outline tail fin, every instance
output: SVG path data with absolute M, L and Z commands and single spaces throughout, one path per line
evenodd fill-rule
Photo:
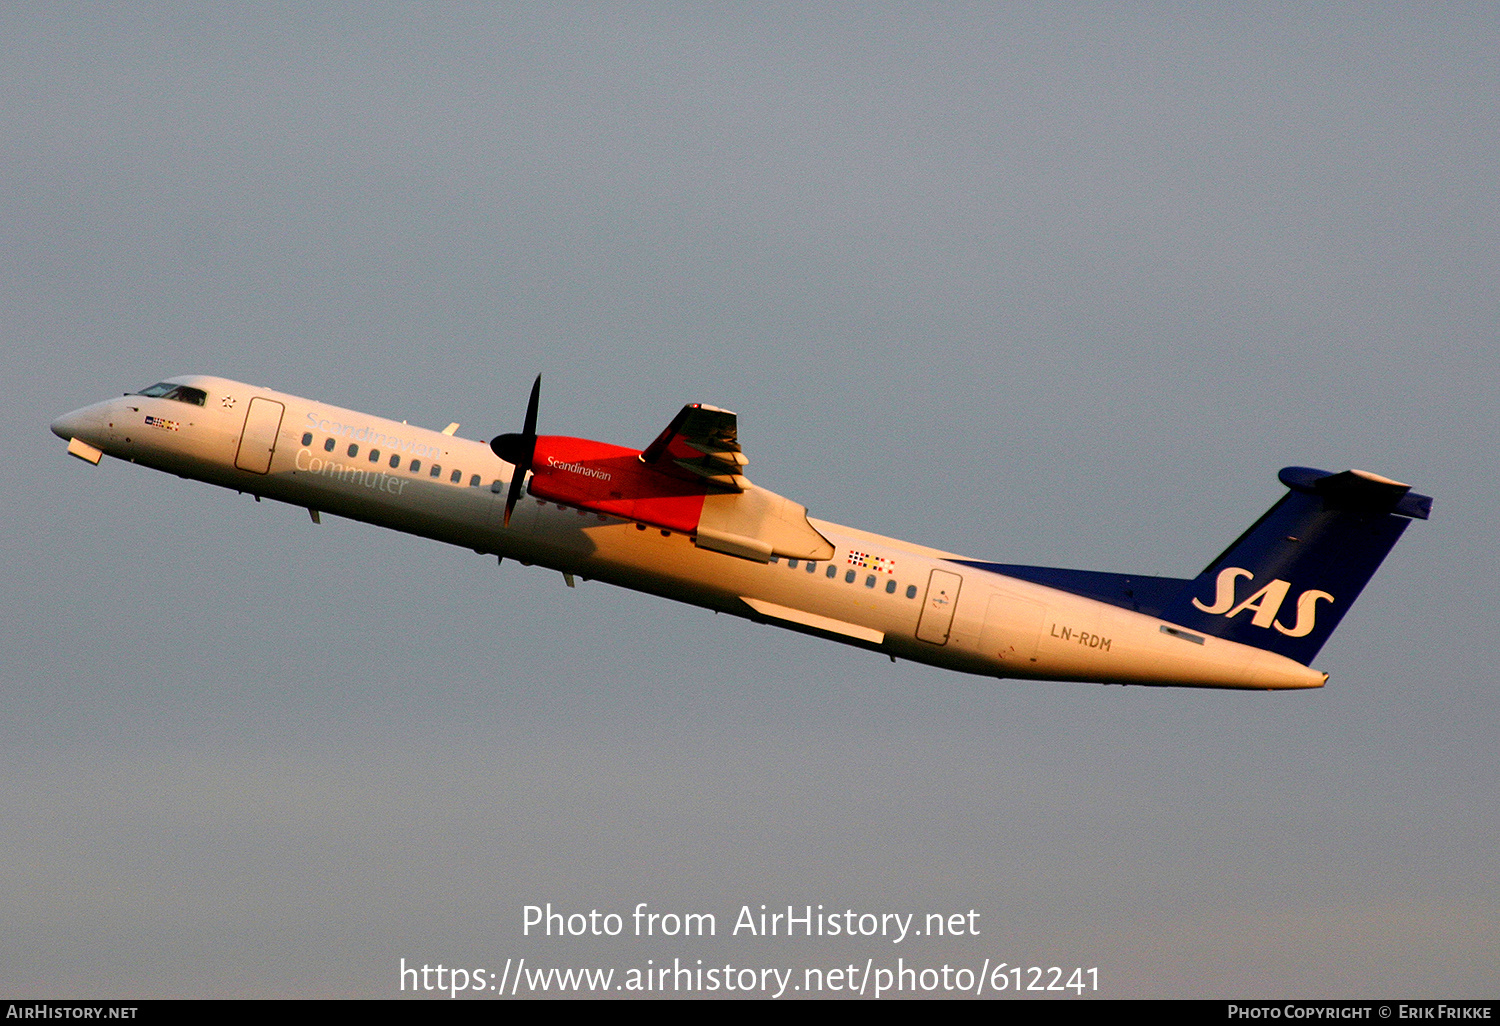
M 1432 498 L 1409 491 L 1411 487 L 1358 469 L 1335 473 L 1292 466 L 1281 471 L 1278 478 L 1291 490 L 1163 609 L 1161 618 L 1199 632 L 1275 652 L 1308 666 L 1412 519 L 1428 519 Z

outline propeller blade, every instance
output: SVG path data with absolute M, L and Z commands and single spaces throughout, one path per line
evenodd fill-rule
M 523 434 L 531 437 L 534 442 L 538 408 L 541 374 L 538 374 L 534 382 L 529 399 L 523 430 Z
M 508 492 L 503 518 L 503 526 L 508 527 L 514 507 L 522 492 L 526 473 L 532 470 L 536 441 L 536 427 L 541 377 L 540 373 L 533 384 L 521 433 L 508 433 L 495 437 L 490 444 L 492 451 L 498 456 L 515 467 Z
M 522 492 L 524 483 L 524 472 L 518 468 L 510 484 L 503 515 L 502 526 L 508 527 L 514 507 Z

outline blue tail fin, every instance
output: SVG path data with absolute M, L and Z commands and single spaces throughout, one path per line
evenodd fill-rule
M 1411 492 L 1408 486 L 1362 471 L 1329 472 L 1291 466 L 1280 471 L 1279 479 L 1291 490 L 1161 611 L 1161 618 L 1205 634 L 1273 651 L 1308 666 L 1413 517 L 1428 519 L 1432 498 Z

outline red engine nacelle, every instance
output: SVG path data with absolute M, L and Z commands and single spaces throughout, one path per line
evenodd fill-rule
M 642 451 L 590 440 L 563 436 L 537 436 L 529 491 L 534 497 L 687 534 L 695 534 L 709 486 L 703 478 L 688 474 L 678 475 L 663 469 L 662 465 L 642 463 Z

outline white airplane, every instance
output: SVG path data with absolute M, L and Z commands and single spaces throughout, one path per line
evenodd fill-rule
M 1288 493 L 1193 580 L 991 563 L 810 518 L 803 506 L 748 482 L 734 413 L 699 404 L 687 405 L 645 450 L 535 433 L 540 377 L 532 391 L 522 431 L 483 442 L 456 437 L 457 423 L 437 432 L 213 376 L 184 376 L 66 414 L 50 425 L 72 454 L 94 465 L 105 455 L 307 508 L 316 523 L 325 512 L 560 571 L 571 587 L 575 577 L 594 579 L 934 666 L 1004 678 L 1251 689 L 1320 688 L 1328 678 L 1309 664 L 1412 518 L 1428 519 L 1432 500 L 1395 481 L 1362 471 L 1281 470 Z

